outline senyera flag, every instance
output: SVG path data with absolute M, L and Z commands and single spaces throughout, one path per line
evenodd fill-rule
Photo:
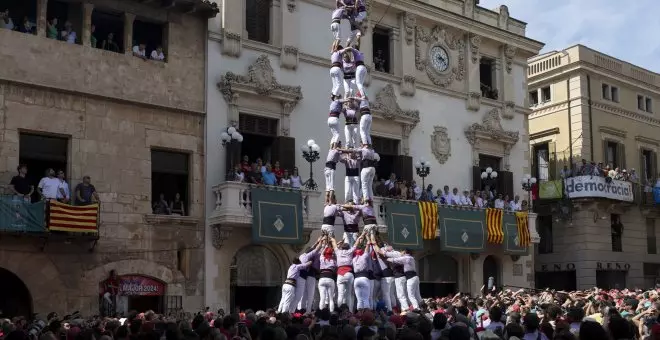
M 50 231 L 56 231 L 80 233 L 98 233 L 98 224 L 99 204 L 95 204 L 83 206 L 74 206 L 55 201 L 51 201 L 49 204 L 48 227 Z

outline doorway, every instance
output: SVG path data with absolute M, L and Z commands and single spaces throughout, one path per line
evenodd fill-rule
M 499 287 L 497 286 L 502 286 L 500 265 L 495 257 L 489 254 L 484 261 L 483 266 L 483 284 L 488 288 L 488 282 L 490 277 L 494 277 L 494 286 Z
M 261 309 L 263 310 L 277 306 L 281 296 L 282 272 L 282 268 L 279 261 L 273 252 L 267 247 L 254 245 L 250 245 L 243 248 L 237 252 L 233 260 L 232 267 L 230 272 L 231 292 L 232 299 L 231 304 L 232 311 L 237 307 L 244 308 Z
M 22 316 L 28 318 L 32 317 L 32 297 L 27 287 L 21 279 L 17 275 L 10 271 L 0 267 L 0 282 L 2 282 L 3 289 L 0 292 L 0 318 L 10 318 L 18 316 Z
M 68 138 L 50 136 L 26 133 L 20 133 L 19 138 L 19 163 L 27 165 L 28 171 L 26 177 L 30 183 L 35 189 L 32 198 L 33 202 L 39 201 L 40 197 L 36 189 L 40 180 L 44 177 L 45 171 L 50 168 L 56 171 L 61 170 L 65 172 L 65 178 L 68 182 L 67 172 L 68 148 Z
M 418 262 L 420 281 L 420 292 L 423 297 L 445 297 L 450 295 L 454 295 L 457 291 L 458 273 L 458 262 L 450 255 L 442 253 L 435 253 L 422 257 Z

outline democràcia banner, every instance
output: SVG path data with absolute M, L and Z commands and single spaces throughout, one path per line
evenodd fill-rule
M 570 177 L 565 179 L 565 190 L 569 198 L 604 198 L 622 201 L 632 202 L 634 199 L 634 195 L 631 182 L 612 180 L 608 183 L 605 177 L 593 176 L 578 176 L 576 177 Z

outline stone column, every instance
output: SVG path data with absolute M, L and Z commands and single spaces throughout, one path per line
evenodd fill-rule
M 129 13 L 124 13 L 124 35 L 123 39 L 124 47 L 125 54 L 130 55 L 132 54 L 133 42 L 133 25 L 135 18 L 135 14 Z
M 92 19 L 92 15 L 94 8 L 94 4 L 88 3 L 83 3 L 83 18 L 82 23 L 83 21 L 82 30 L 82 46 L 91 46 L 91 39 L 92 31 L 91 33 Z
M 392 28 L 390 35 L 390 54 L 391 58 L 390 63 L 390 73 L 397 76 L 402 76 L 402 67 L 403 63 L 402 56 L 402 52 L 400 44 L 400 28 Z
M 47 21 L 47 6 L 48 0 L 37 0 L 37 36 L 46 37 Z
M 370 70 L 374 71 L 373 54 L 373 33 L 374 23 L 368 17 L 363 23 L 361 29 L 362 31 L 362 35 L 360 39 L 360 50 L 363 54 L 365 63 L 369 68 Z
M 282 46 L 282 38 L 283 40 L 282 31 L 282 17 L 283 15 L 280 0 L 271 0 L 270 17 L 270 35 L 269 44 L 276 46 Z

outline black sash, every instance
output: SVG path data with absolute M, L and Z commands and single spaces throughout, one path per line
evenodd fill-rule
M 404 272 L 405 277 L 406 275 L 406 279 L 410 279 L 416 277 L 417 275 L 416 271 L 406 271 L 407 272 Z
M 356 177 L 360 175 L 359 173 L 359 169 L 357 168 L 346 168 L 346 177 Z
M 354 277 L 357 278 L 363 277 L 367 278 L 369 277 L 369 273 L 365 271 L 360 271 L 362 272 L 356 272 L 354 273 Z
M 335 170 L 336 170 L 336 162 L 330 161 L 325 163 L 325 167 L 328 168 Z
M 323 219 L 322 224 L 333 225 L 334 225 L 336 216 L 332 215 L 334 216 L 324 216 Z
M 340 67 L 340 68 L 344 65 L 340 62 L 332 62 L 331 68 L 334 67 Z
M 394 275 L 393 270 L 388 267 L 382 270 L 382 277 L 386 278 L 387 277 L 393 277 Z
M 332 269 L 322 269 L 320 273 L 320 277 L 323 278 L 330 278 L 334 280 L 335 280 L 336 276 L 336 274 L 334 270 Z
M 340 113 L 341 112 L 335 112 L 331 111 L 330 113 L 329 111 L 329 117 L 339 117 Z
M 365 160 L 361 160 L 361 166 L 362 168 L 366 168 L 375 167 L 376 161 L 368 159 L 363 159 Z
M 375 224 L 377 224 L 377 220 L 376 217 L 372 216 L 363 216 L 363 221 L 364 225 Z
M 359 230 L 358 224 L 345 224 L 344 227 L 344 232 L 356 233 L 360 231 Z
M 364 62 L 365 61 L 363 61 L 359 60 L 361 61 L 356 61 L 356 66 L 360 66 L 365 65 Z
M 355 79 L 355 72 L 344 72 L 344 79 L 350 80 Z
M 393 276 L 396 278 L 403 277 L 404 275 L 403 267 L 399 265 L 394 265 L 392 271 L 393 269 Z
M 284 283 L 284 284 L 288 284 L 294 287 L 296 287 L 296 280 L 291 278 L 287 278 Z
M 365 115 L 369 115 L 371 114 L 370 109 L 371 108 L 365 107 L 359 109 L 360 113 L 360 114 Z

